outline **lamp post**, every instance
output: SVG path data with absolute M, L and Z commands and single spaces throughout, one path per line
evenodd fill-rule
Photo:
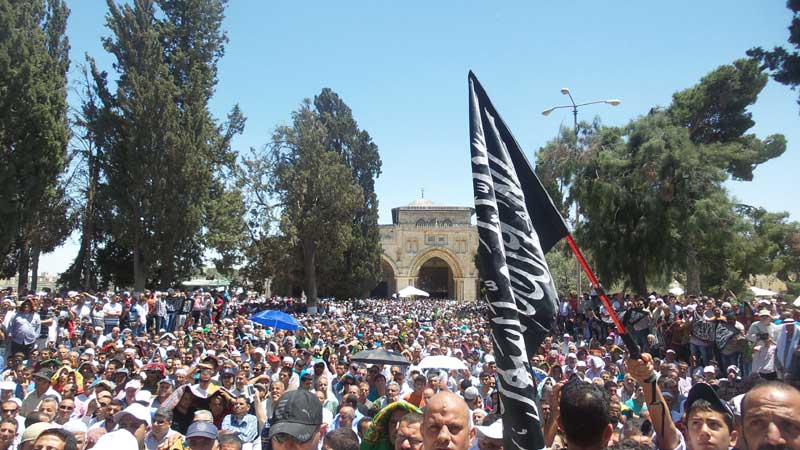
M 595 104 L 607 104 L 613 106 L 617 106 L 622 102 L 618 99 L 614 99 L 598 100 L 577 104 L 574 100 L 569 89 L 565 87 L 561 89 L 561 93 L 569 97 L 571 104 L 567 105 L 562 105 L 549 108 L 542 111 L 542 115 L 547 116 L 555 110 L 560 109 L 571 108 L 573 115 L 573 121 L 576 149 L 578 149 L 578 136 L 579 132 L 578 125 L 578 108 Z M 581 268 L 576 258 L 576 274 L 577 294 L 579 298 L 582 296 L 581 289 Z M 574 224 L 576 229 L 579 222 L 580 213 L 577 199 L 575 202 L 575 220 Z

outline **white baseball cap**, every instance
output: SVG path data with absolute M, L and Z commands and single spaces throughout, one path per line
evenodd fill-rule
M 141 402 L 148 403 L 152 400 L 152 393 L 148 390 L 141 390 L 136 393 L 135 397 L 135 401 L 137 402 Z
M 114 415 L 114 419 L 115 423 L 119 423 L 120 419 L 127 414 L 132 416 L 142 421 L 146 422 L 148 427 L 152 424 L 151 417 L 149 408 L 139 403 L 133 403 L 127 407 L 122 411 L 119 412 Z
M 498 439 L 498 440 L 503 438 L 503 431 L 502 420 L 497 420 L 488 426 L 476 426 L 477 431 L 479 434 L 479 436 L 483 436 L 492 439 Z
M 137 449 L 139 444 L 137 440 L 132 433 L 127 430 L 121 429 L 123 430 L 118 430 L 104 434 L 100 437 L 92 449 L 100 450 Z

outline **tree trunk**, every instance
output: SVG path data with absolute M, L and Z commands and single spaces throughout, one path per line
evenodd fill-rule
M 168 289 L 171 285 L 173 280 L 175 271 L 174 264 L 174 251 L 167 251 L 162 264 L 161 271 L 159 283 L 160 288 L 164 290 Z
M 692 245 L 689 245 L 687 251 L 687 268 L 686 293 L 690 295 L 701 295 L 700 270 L 697 259 L 697 252 Z
M 303 249 L 304 284 L 304 288 L 307 299 L 307 304 L 310 314 L 316 313 L 317 297 L 316 263 L 316 246 L 314 242 L 310 241 L 304 241 L 302 245 Z
M 38 245 L 32 248 L 31 253 L 31 275 L 30 290 L 34 292 L 38 291 L 38 268 L 41 250 Z
M 88 292 L 91 288 L 91 236 L 87 230 L 87 226 L 84 221 L 84 225 L 81 238 L 81 249 L 79 253 L 79 271 L 81 284 L 84 291 Z
M 92 149 L 90 146 L 88 154 L 89 181 L 87 189 L 87 199 L 84 216 L 81 245 L 83 254 L 80 272 L 84 291 L 88 291 L 91 289 L 92 281 L 91 265 L 92 261 L 92 242 L 94 234 L 94 206 L 97 180 L 98 176 L 98 166 Z
M 632 289 L 636 295 L 643 295 L 647 293 L 647 285 L 645 272 L 643 264 L 637 264 L 631 268 L 629 275 Z
M 18 285 L 17 290 L 20 296 L 26 294 L 24 291 L 28 288 L 28 278 L 30 254 L 29 247 L 29 243 L 27 239 L 19 238 L 17 247 L 19 252 L 19 256 L 17 269 L 18 275 Z
M 139 292 L 143 292 L 146 284 L 143 256 L 140 245 L 137 241 L 134 245 L 133 249 L 134 291 Z

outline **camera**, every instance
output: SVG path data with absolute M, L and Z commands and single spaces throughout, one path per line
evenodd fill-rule
M 759 333 L 757 336 L 758 340 L 765 340 L 769 339 L 769 334 L 767 333 Z
M 250 401 L 252 401 L 255 397 L 255 386 L 249 384 L 245 386 L 245 397 Z

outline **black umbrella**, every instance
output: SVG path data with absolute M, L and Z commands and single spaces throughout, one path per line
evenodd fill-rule
M 359 362 L 373 364 L 407 365 L 412 364 L 406 357 L 399 353 L 382 349 L 375 349 L 373 350 L 364 350 L 359 352 L 352 356 L 350 360 L 353 362 Z

